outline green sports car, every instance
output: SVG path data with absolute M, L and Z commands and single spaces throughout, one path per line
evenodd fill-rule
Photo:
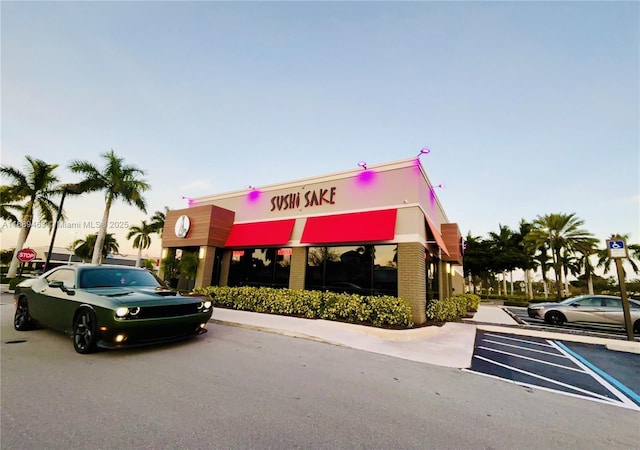
M 57 267 L 36 278 L 24 280 L 15 287 L 14 301 L 16 308 L 14 320 L 15 329 L 21 331 L 40 326 L 64 332 L 72 338 L 75 350 L 80 353 L 89 353 L 99 348 L 116 348 L 128 346 L 137 346 L 177 340 L 205 333 L 207 324 L 213 313 L 211 301 L 206 298 L 181 295 L 163 285 L 154 275 L 145 269 L 117 266 L 78 265 Z

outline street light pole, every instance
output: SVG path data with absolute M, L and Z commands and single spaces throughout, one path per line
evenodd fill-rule
M 65 198 L 67 193 L 79 193 L 78 185 L 68 184 L 64 186 L 60 203 L 55 222 L 50 243 L 44 267 L 43 272 L 48 271 L 55 239 L 57 232 L 58 224 L 61 218 L 63 210 L 63 206 Z

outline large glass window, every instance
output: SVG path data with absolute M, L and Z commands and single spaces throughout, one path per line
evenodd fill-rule
M 427 301 L 439 299 L 439 259 L 432 256 L 427 253 L 426 260 L 426 281 Z
M 322 247 L 310 247 L 307 254 L 306 289 L 313 290 L 325 290 L 339 292 L 355 293 L 363 295 L 388 295 L 397 296 L 397 245 L 361 245 L 359 246 Z
M 288 288 L 291 262 L 292 248 L 253 248 L 251 249 L 232 250 L 232 255 L 229 273 L 228 282 L 228 286 L 260 286 L 267 287 Z

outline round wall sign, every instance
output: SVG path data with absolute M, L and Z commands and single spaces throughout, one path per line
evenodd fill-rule
M 189 232 L 190 226 L 190 220 L 188 216 L 182 214 L 177 220 L 175 226 L 175 233 L 177 237 L 181 238 L 185 238 Z

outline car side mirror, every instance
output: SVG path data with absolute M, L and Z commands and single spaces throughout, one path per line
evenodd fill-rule
M 52 288 L 60 288 L 61 290 L 69 295 L 74 295 L 76 291 L 69 289 L 65 286 L 63 281 L 58 280 L 54 280 L 49 283 L 48 286 Z

